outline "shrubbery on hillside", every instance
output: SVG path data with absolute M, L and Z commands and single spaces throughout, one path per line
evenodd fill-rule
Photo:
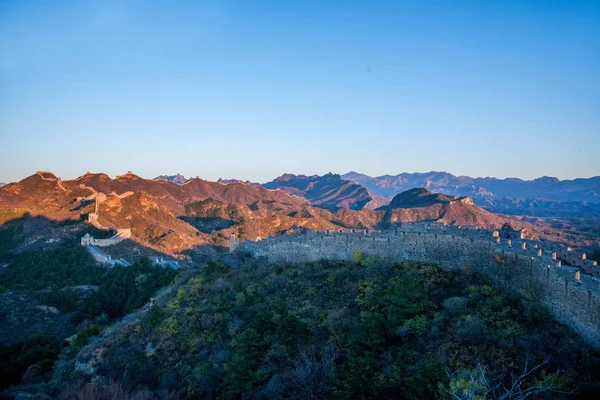
M 19 343 L 10 346 L 0 347 L 0 390 L 19 382 L 27 371 L 31 369 L 30 377 L 25 376 L 25 379 L 29 378 L 32 379 L 49 371 L 53 365 L 62 347 L 60 340 L 41 335 L 29 338 Z
M 63 311 L 74 311 L 79 297 L 69 286 L 86 285 L 97 285 L 101 286 L 86 301 L 84 311 L 92 317 L 105 313 L 112 318 L 132 311 L 143 305 L 157 289 L 169 283 L 177 273 L 173 269 L 153 265 L 146 257 L 128 267 L 117 266 L 113 268 L 99 267 L 84 248 L 76 243 L 53 250 L 26 252 L 12 257 L 10 264 L 0 272 L 0 278 L 3 286 L 10 290 L 28 290 L 37 291 L 36 296 L 43 304 L 54 306 Z
M 167 302 L 151 308 L 143 324 L 136 323 L 94 345 L 103 348 L 104 360 L 97 373 L 105 377 L 120 376 L 120 384 L 130 392 L 147 386 L 155 391 L 181 391 L 190 398 L 402 398 L 406 399 L 451 398 L 450 392 L 477 396 L 489 389 L 489 397 L 500 396 L 504 384 L 512 388 L 513 376 L 532 370 L 517 386 L 524 391 L 539 383 L 546 390 L 568 391 L 597 385 L 600 380 L 598 354 L 586 347 L 570 329 L 557 323 L 543 307 L 492 286 L 486 278 L 469 272 L 449 272 L 434 266 L 411 262 L 394 262 L 363 256 L 353 262 L 327 261 L 297 265 L 280 263 L 268 264 L 249 258 L 240 258 L 228 264 L 221 261 L 211 261 L 194 276 Z
M 75 333 L 77 325 L 86 319 L 92 320 L 97 324 L 108 324 L 115 318 L 134 311 L 144 305 L 157 290 L 169 284 L 177 272 L 171 269 L 153 265 L 146 257 L 128 267 L 107 268 L 96 265 L 85 249 L 78 244 L 72 243 L 57 249 L 42 251 L 31 251 L 20 254 L 10 254 L 10 265 L 0 270 L 0 282 L 3 286 L 3 290 L 19 290 L 28 291 L 43 305 L 52 306 L 65 313 L 72 313 L 69 317 L 57 318 L 51 314 L 62 327 L 53 331 L 69 335 Z M 19 383 L 24 372 L 32 370 L 31 378 L 41 379 L 55 362 L 62 347 L 64 337 L 34 336 L 8 347 L 0 348 L 0 389 Z M 99 333 L 101 327 L 86 320 L 83 326 L 89 326 L 73 337 L 70 354 L 75 355 L 77 350 L 84 346 L 90 337 Z M 79 295 L 71 286 L 92 285 L 97 287 L 90 290 L 87 297 Z M 13 328 L 4 325 L 3 329 Z
M 112 318 L 131 312 L 145 304 L 158 289 L 170 283 L 176 274 L 176 270 L 153 265 L 146 257 L 128 267 L 117 266 L 106 271 L 102 278 L 99 290 L 91 294 L 85 305 L 85 312 L 92 317 L 99 316 L 103 313 Z
M 42 251 L 32 251 L 12 256 L 11 263 L 0 272 L 3 287 L 14 290 L 23 290 L 28 289 L 37 290 L 55 287 L 61 288 L 66 286 L 83 285 L 94 285 L 99 283 L 106 269 L 96 266 L 92 258 L 84 248 L 75 243 L 57 249 Z
M 16 246 L 21 241 L 22 237 L 23 228 L 21 224 L 14 222 L 15 223 L 10 223 L 0 226 L 0 261 L 5 261 L 10 258 L 11 254 L 10 253 Z

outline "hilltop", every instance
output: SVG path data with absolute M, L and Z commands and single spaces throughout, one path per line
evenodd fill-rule
M 403 208 L 427 207 L 436 204 L 446 204 L 457 199 L 457 197 L 432 192 L 424 188 L 414 188 L 401 193 L 395 196 L 387 207 L 388 209 Z

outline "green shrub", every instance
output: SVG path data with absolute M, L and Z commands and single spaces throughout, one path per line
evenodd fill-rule
M 101 330 L 100 326 L 96 325 L 93 325 L 84 329 L 75 335 L 71 340 L 71 347 L 75 351 L 86 345 L 88 339 L 92 337 L 97 335 Z
M 549 357 L 547 364 L 529 375 L 527 384 L 533 384 L 560 368 L 561 390 L 592 387 L 600 382 L 600 356 L 581 341 L 574 333 L 524 298 L 491 285 L 485 277 L 471 272 L 457 271 L 448 272 L 436 266 L 413 262 L 395 262 L 373 259 L 370 265 L 357 268 L 354 261 L 321 261 L 301 264 L 269 263 L 249 257 L 213 260 L 191 275 L 188 281 L 170 294 L 164 305 L 152 304 L 143 324 L 126 327 L 121 337 L 116 330 L 105 343 L 108 350 L 101 371 L 123 377 L 127 391 L 140 385 L 180 390 L 189 398 L 366 398 L 440 399 L 448 397 L 448 390 L 460 390 L 460 375 L 482 365 L 495 373 L 496 384 L 510 385 L 511 374 L 519 373 L 525 361 L 538 364 Z M 126 310 L 131 294 L 147 296 L 143 288 L 160 277 L 144 261 L 129 271 L 116 269 L 107 275 L 98 295 L 102 309 Z M 119 281 L 126 281 L 127 292 Z M 90 336 L 82 334 L 82 343 Z
M 0 390 L 20 382 L 21 378 L 30 366 L 36 365 L 39 370 L 37 375 L 42 375 L 48 372 L 52 367 L 62 347 L 61 341 L 44 335 L 31 337 L 23 341 L 10 346 L 0 347 Z

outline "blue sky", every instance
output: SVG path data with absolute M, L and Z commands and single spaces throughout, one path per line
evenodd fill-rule
M 313 174 L 354 170 L 373 175 L 442 170 L 461 175 L 531 178 L 546 175 L 568 178 L 600 175 L 600 1 L 459 1 L 167 1 L 14 1 L 0 0 L 0 181 L 16 181 L 38 170 L 49 170 L 68 180 L 89 171 L 118 175 L 131 170 L 145 177 L 178 173 L 214 180 L 220 177 L 267 181 L 285 172 Z

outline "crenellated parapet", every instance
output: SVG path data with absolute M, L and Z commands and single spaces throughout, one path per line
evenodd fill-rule
M 180 269 L 179 263 L 176 261 L 162 257 L 151 257 L 150 260 L 153 264 L 163 267 L 168 268 L 176 269 Z
M 131 238 L 131 229 L 118 229 L 116 234 L 110 238 L 104 239 L 97 239 L 88 233 L 85 234 L 81 239 L 81 246 L 91 246 L 105 247 L 117 244 L 126 239 Z

